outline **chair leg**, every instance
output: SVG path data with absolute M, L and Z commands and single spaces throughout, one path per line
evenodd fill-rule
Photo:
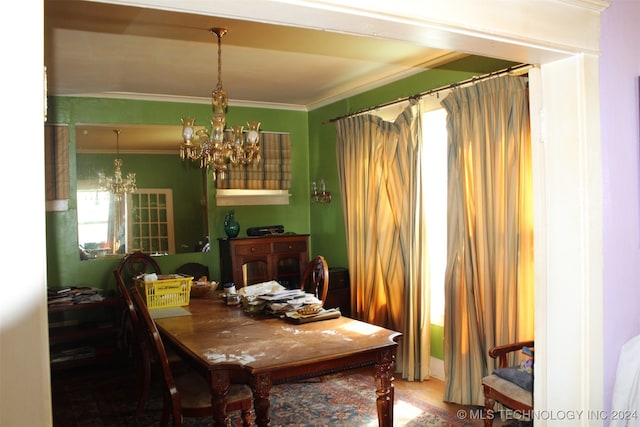
M 160 424 L 161 427 L 168 427 L 169 423 L 170 413 L 171 415 L 171 409 L 166 401 L 165 402 L 162 411 L 162 416 Z M 175 418 L 174 420 L 174 426 L 175 424 Z
M 136 372 L 137 382 L 138 400 L 136 408 L 136 417 L 140 416 L 144 410 L 150 392 L 151 374 L 151 369 L 149 356 L 146 352 L 147 349 L 140 347 L 134 355 L 137 360 L 137 366 L 138 372 Z
M 484 420 L 484 427 L 492 427 L 495 414 L 493 410 L 495 404 L 495 400 L 489 397 L 485 396 L 484 408 L 484 412 L 483 416 Z
M 241 411 L 241 415 L 243 427 L 248 427 L 252 426 L 252 410 L 250 409 L 242 409 Z

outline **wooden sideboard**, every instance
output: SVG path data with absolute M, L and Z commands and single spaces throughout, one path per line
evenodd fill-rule
M 238 287 L 271 280 L 276 280 L 288 288 L 296 288 L 300 286 L 301 276 L 309 260 L 308 234 L 283 234 L 241 238 L 223 238 L 219 239 L 221 271 L 221 283 L 233 282 Z

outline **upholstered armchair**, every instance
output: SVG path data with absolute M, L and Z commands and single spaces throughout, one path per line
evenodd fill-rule
M 494 407 L 498 403 L 523 416 L 533 410 L 533 353 L 534 341 L 524 341 L 495 347 L 489 351 L 489 357 L 498 358 L 498 368 L 491 374 L 482 379 L 482 383 L 485 402 L 484 407 L 485 414 L 484 421 L 485 427 L 491 427 L 496 413 Z M 508 355 L 516 351 L 521 351 L 527 355 L 525 361 L 515 366 L 508 366 Z

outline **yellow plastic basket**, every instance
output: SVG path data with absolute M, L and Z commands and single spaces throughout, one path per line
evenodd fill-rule
M 147 307 L 151 309 L 185 306 L 189 304 L 190 296 L 190 290 L 193 279 L 193 276 L 185 276 L 175 274 L 171 275 L 158 275 L 158 281 L 146 281 L 138 279 L 135 280 L 136 285 L 141 293 L 145 296 Z

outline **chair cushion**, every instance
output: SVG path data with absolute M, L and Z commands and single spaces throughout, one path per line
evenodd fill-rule
M 532 393 L 533 387 L 533 378 L 532 374 L 522 371 L 516 367 L 509 367 L 507 368 L 497 369 L 493 372 L 497 376 L 511 382 L 524 389 Z
M 494 374 L 521 387 L 529 392 L 533 392 L 533 364 L 531 359 L 524 361 L 520 366 L 503 368 L 494 370 Z
M 508 396 L 512 399 L 519 402 L 524 405 L 531 407 L 533 406 L 533 397 L 532 393 L 517 385 L 494 374 L 482 378 L 482 383 L 487 385 L 493 389 L 506 396 Z

